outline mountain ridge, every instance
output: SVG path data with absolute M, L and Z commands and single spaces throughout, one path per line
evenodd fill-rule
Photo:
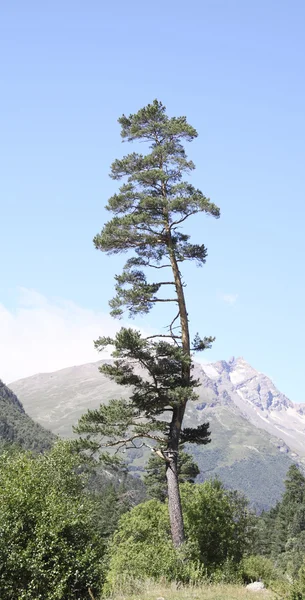
M 194 378 L 199 380 L 198 397 L 196 401 L 188 403 L 184 423 L 187 428 L 209 421 L 211 432 L 211 443 L 203 447 L 192 445 L 187 448 L 199 465 L 200 473 L 197 480 L 202 481 L 212 476 L 220 477 L 226 486 L 234 488 L 246 493 L 252 504 L 260 510 L 271 507 L 279 499 L 284 488 L 283 482 L 290 465 L 295 462 L 303 468 L 305 464 L 305 418 L 302 411 L 303 405 L 297 407 L 283 394 L 276 387 L 270 378 L 254 369 L 241 357 L 213 363 L 194 363 Z M 98 367 L 111 359 L 69 367 L 50 373 L 39 374 L 11 383 L 11 387 L 21 400 L 27 413 L 36 421 L 59 436 L 68 438 L 72 436 L 72 427 L 87 410 L 96 408 L 113 397 L 128 397 L 129 390 L 112 382 L 99 372 Z M 142 476 L 149 453 L 138 449 L 125 454 L 130 472 L 138 476 Z
M 305 404 L 293 403 L 286 395 L 281 393 L 270 378 L 254 369 L 242 357 L 228 361 L 220 361 L 201 366 L 206 373 L 214 382 L 219 390 L 226 389 L 235 404 L 246 418 L 255 426 L 268 432 L 272 435 L 280 438 L 287 444 L 291 451 L 296 453 L 305 459 Z
M 270 378 L 255 369 L 242 357 L 232 357 L 228 361 L 222 360 L 212 363 L 194 363 L 194 377 L 199 380 L 200 386 L 197 390 L 201 407 L 220 405 L 233 403 L 244 417 L 256 427 L 264 430 L 285 442 L 290 450 L 305 458 L 305 404 L 294 403 L 285 395 L 280 392 Z M 111 359 L 67 367 L 54 372 L 37 374 L 11 383 L 11 388 L 20 397 L 29 415 L 44 426 L 49 425 L 54 432 L 65 437 L 72 435 L 72 426 L 88 408 L 96 408 L 103 399 L 107 400 L 110 395 L 128 396 L 128 389 L 117 385 L 108 379 L 97 370 L 100 365 L 111 361 Z M 43 394 L 43 402 L 37 400 L 39 394 Z M 188 404 L 186 418 L 192 407 Z

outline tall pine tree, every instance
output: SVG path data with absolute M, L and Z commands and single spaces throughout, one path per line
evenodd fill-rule
M 150 498 L 154 498 L 164 502 L 168 495 L 166 476 L 166 464 L 160 460 L 158 454 L 154 453 L 147 462 L 146 469 L 146 473 L 144 477 L 144 482 L 146 487 L 147 493 Z M 198 466 L 193 459 L 191 455 L 180 449 L 178 456 L 177 464 L 178 478 L 179 484 L 184 483 L 194 483 L 197 476 L 200 472 Z
M 100 370 L 117 383 L 132 388 L 129 400 L 113 399 L 107 406 L 103 405 L 97 411 L 90 411 L 82 417 L 76 429 L 81 436 L 80 446 L 94 450 L 106 449 L 102 457 L 108 460 L 107 449 L 114 447 L 117 451 L 147 445 L 153 449 L 156 441 L 158 445 L 157 455 L 165 461 L 170 519 L 173 542 L 177 547 L 185 540 L 178 481 L 177 461 L 180 442 L 208 443 L 208 423 L 195 428 L 182 428 L 187 401 L 197 398 L 194 389 L 197 384 L 192 375 L 192 352 L 210 348 L 213 338 L 196 335 L 192 344 L 181 268 L 184 262 L 193 260 L 199 267 L 205 263 L 207 254 L 206 245 L 191 243 L 190 236 L 180 229 L 189 217 L 203 213 L 219 218 L 219 209 L 199 190 L 183 179 L 195 168 L 193 162 L 187 159 L 183 143 L 197 137 L 197 131 L 188 124 L 185 117 L 168 117 L 162 103 L 156 100 L 129 117 L 123 115 L 119 120 L 123 141 L 149 144 L 148 154 L 134 152 L 114 161 L 111 167 L 111 179 L 123 182 L 118 192 L 111 197 L 106 208 L 113 216 L 94 239 L 95 247 L 109 255 L 128 252 L 129 256 L 121 274 L 116 275 L 116 295 L 110 302 L 113 316 L 120 318 L 126 310 L 130 317 L 146 314 L 156 305 L 174 308 L 169 324 L 164 333 L 146 338 L 133 329 L 122 328 L 114 339 L 101 337 L 95 344 L 100 351 L 108 345 L 114 346 L 114 363 L 103 365 Z M 148 273 L 154 273 L 152 280 L 148 280 Z

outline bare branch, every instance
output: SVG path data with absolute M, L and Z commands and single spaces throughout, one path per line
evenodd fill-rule
M 180 315 L 180 309 L 177 314 L 173 319 L 168 327 L 170 331 L 170 336 L 173 340 L 174 342 L 177 346 L 179 345 L 177 341 L 175 340 L 180 339 L 181 339 L 181 336 L 178 336 L 173 333 L 173 329 L 179 329 L 179 327 L 177 327 L 173 328 L 173 325 Z
M 198 210 L 194 210 L 186 214 L 184 217 L 177 221 L 172 222 L 170 226 L 170 229 L 179 224 L 185 221 L 186 219 L 195 214 L 198 213 Z
M 102 445 L 105 447 L 111 447 L 115 448 L 118 446 L 122 447 L 126 447 L 127 444 L 132 443 L 133 443 L 133 440 L 147 438 L 156 441 L 160 443 L 164 443 L 165 439 L 158 436 L 143 432 L 144 433 L 135 434 L 129 437 L 129 438 L 117 440 L 112 442 L 109 442 L 105 444 Z M 135 447 L 137 446 L 132 446 Z
M 158 455 L 161 459 L 167 462 L 170 462 L 170 459 L 166 456 L 165 451 L 161 450 L 163 449 L 157 448 L 157 449 L 144 442 L 143 443 L 142 445 L 137 447 L 138 448 L 142 448 L 140 447 L 145 446 L 148 448 L 154 453 Z
M 154 450 L 153 448 L 154 453 L 158 455 L 160 458 L 166 462 L 171 462 L 169 458 L 166 456 L 162 450 L 158 449 Z
M 153 234 L 151 235 L 159 236 L 163 234 L 163 231 L 161 231 L 161 232 L 150 227 L 146 224 L 147 225 L 135 225 L 135 229 L 138 231 L 143 232 L 147 232 Z
M 149 301 L 152 302 L 174 302 L 178 303 L 178 299 L 160 299 L 156 298 Z
M 151 268 L 159 269 L 171 267 L 171 264 L 159 265 L 154 265 L 150 263 L 145 264 L 147 265 L 143 265 Z
M 152 335 L 145 338 L 145 340 L 156 338 L 167 338 L 174 339 L 172 338 L 181 339 L 181 336 L 174 336 L 170 334 L 154 334 L 156 335 Z
M 91 599 L 91 600 L 95 600 L 95 598 L 92 591 L 90 587 L 88 587 L 88 592 Z

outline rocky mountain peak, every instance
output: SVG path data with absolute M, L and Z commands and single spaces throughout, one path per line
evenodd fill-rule
M 237 385 L 249 380 L 250 379 L 259 375 L 259 374 L 254 368 L 249 365 L 243 357 L 239 357 L 239 358 L 231 360 L 231 363 L 229 363 L 230 369 L 230 379 L 233 385 Z
M 248 403 L 263 411 L 278 410 L 292 408 L 294 407 L 293 403 L 283 394 L 277 389 L 271 379 L 256 370 L 242 357 L 233 357 L 226 361 L 219 361 L 213 364 L 203 365 L 203 369 L 207 376 L 211 378 L 218 387 L 225 386 L 229 393 L 237 395 Z
M 270 378 L 254 369 L 243 357 L 233 357 L 226 361 L 220 361 L 209 364 L 203 364 L 202 368 L 207 378 L 211 380 L 218 399 L 223 405 L 224 392 L 230 400 L 252 424 L 280 438 L 292 449 L 305 455 L 305 405 L 296 405 L 277 389 Z M 201 393 L 202 399 L 205 393 Z
M 252 378 L 259 373 L 249 365 L 243 357 L 232 357 L 227 361 L 222 360 L 214 363 L 206 364 L 202 366 L 203 370 L 207 375 L 213 379 L 217 379 L 221 377 L 233 383 L 233 385 L 237 384 Z

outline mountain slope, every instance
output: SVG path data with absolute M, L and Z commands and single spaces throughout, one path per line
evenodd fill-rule
M 198 400 L 188 405 L 185 417 L 185 426 L 195 426 L 209 420 L 213 441 L 206 447 L 189 446 L 200 468 L 199 482 L 213 475 L 219 476 L 226 485 L 245 492 L 253 504 L 260 508 L 268 508 L 280 498 L 286 473 L 293 460 L 301 464 L 305 458 L 305 433 L 303 429 L 303 408 L 296 406 L 276 389 L 271 380 L 256 371 L 241 358 L 207 365 L 195 365 L 195 376 L 199 379 Z M 63 437 L 71 437 L 72 426 L 88 408 L 95 408 L 102 402 L 107 402 L 111 397 L 128 396 L 128 390 L 114 384 L 98 371 L 99 362 L 74 367 L 47 374 L 41 374 L 15 382 L 11 386 L 21 399 L 29 415 L 38 422 Z M 141 474 L 148 456 L 145 450 L 140 449 L 127 453 L 130 472 Z M 298 430 L 293 429 L 298 422 Z
M 304 405 L 296 405 L 277 389 L 271 379 L 255 370 L 242 358 L 233 359 L 227 362 L 222 361 L 209 365 L 202 365 L 206 374 L 216 387 L 218 393 L 226 392 L 243 415 L 256 427 L 263 429 L 272 435 L 278 437 L 285 442 L 291 451 L 305 458 L 305 412 Z
M 8 443 L 15 443 L 25 449 L 29 449 L 41 452 L 42 451 L 50 448 L 54 439 L 54 435 L 36 423 L 26 414 L 22 405 L 15 394 L 0 380 L 0 447 Z
M 81 415 L 89 408 L 97 408 L 100 403 L 109 399 L 115 394 L 128 397 L 128 391 L 121 388 L 110 381 L 98 371 L 98 366 L 107 361 L 100 361 L 57 371 L 53 373 L 40 374 L 29 377 L 10 384 L 15 393 L 20 397 L 27 413 L 36 421 L 56 434 L 65 437 L 72 437 L 72 425 L 76 424 Z

